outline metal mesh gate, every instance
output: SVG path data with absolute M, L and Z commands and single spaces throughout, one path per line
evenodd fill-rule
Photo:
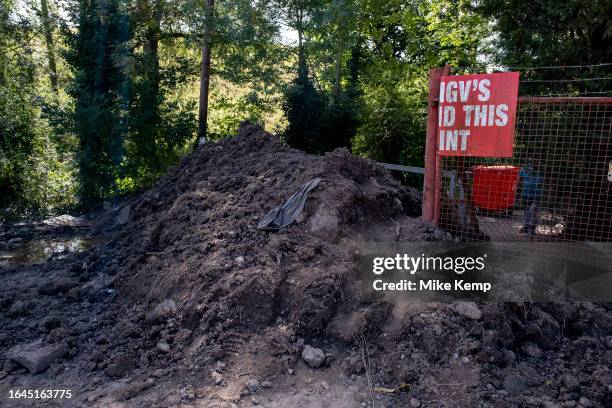
M 519 98 L 513 158 L 500 159 L 465 157 L 438 157 L 438 175 L 443 180 L 436 183 L 437 189 L 436 209 L 438 225 L 462 240 L 479 241 L 492 240 L 496 241 L 563 240 L 612 241 L 612 183 L 609 179 L 612 168 L 612 97 L 525 97 Z

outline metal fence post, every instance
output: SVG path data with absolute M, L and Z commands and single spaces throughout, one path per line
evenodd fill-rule
M 437 224 L 438 219 L 436 214 L 437 212 L 439 217 L 439 203 L 440 195 L 439 190 L 441 183 L 441 163 L 437 153 L 438 106 L 440 83 L 440 79 L 442 75 L 447 75 L 450 67 L 446 66 L 442 68 L 435 68 L 430 70 L 429 81 L 428 115 L 426 139 L 425 158 L 425 171 L 423 191 L 423 199 L 422 220 Z

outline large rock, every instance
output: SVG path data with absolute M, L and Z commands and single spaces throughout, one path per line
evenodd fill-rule
M 8 353 L 8 358 L 18 363 L 28 369 L 33 374 L 41 372 L 45 370 L 56 360 L 64 356 L 68 353 L 69 349 L 68 345 L 64 342 L 56 344 L 46 345 L 43 344 L 42 339 L 34 342 L 15 346 Z
M 88 291 L 97 292 L 107 288 L 113 286 L 115 282 L 115 277 L 108 275 L 104 273 L 99 273 L 95 278 L 90 281 L 85 285 L 81 288 Z
M 130 219 L 131 206 L 127 205 L 121 209 L 116 222 L 120 225 L 124 225 L 128 223 Z
M 153 323 L 160 322 L 164 322 L 168 319 L 176 314 L 177 310 L 177 306 L 175 302 L 171 299 L 166 299 L 156 305 L 156 306 L 147 316 L 146 321 Z
M 454 306 L 454 310 L 460 315 L 473 320 L 477 320 L 481 319 L 482 315 L 481 311 L 478 307 L 475 302 L 457 302 Z
M 126 401 L 136 396 L 156 384 L 153 379 L 148 379 L 147 381 L 141 382 L 137 382 L 126 385 L 113 391 L 111 395 L 118 401 Z
M 45 282 L 38 286 L 37 290 L 38 294 L 42 295 L 53 296 L 58 294 L 67 292 L 74 287 L 78 285 L 78 281 L 67 279 L 56 278 Z
M 336 239 L 340 229 L 340 219 L 337 213 L 331 209 L 325 208 L 319 208 L 310 218 L 308 224 L 308 231 L 312 234 L 334 240 Z
M 510 374 L 504 378 L 503 383 L 503 389 L 507 392 L 512 395 L 516 395 L 522 393 L 525 388 L 525 384 L 523 378 L 514 374 Z
M 223 375 L 216 371 L 212 371 L 211 373 L 211 377 L 216 385 L 221 385 L 223 382 Z
M 156 346 L 158 350 L 159 350 L 164 353 L 166 353 L 170 352 L 170 347 L 168 343 L 164 340 L 163 339 L 159 341 Z
M 309 366 L 313 368 L 319 368 L 324 364 L 325 360 L 325 353 L 321 349 L 313 347 L 307 344 L 302 351 L 302 357 Z
M 124 351 L 112 354 L 108 361 L 108 364 L 104 371 L 105 374 L 112 378 L 119 378 L 124 376 L 132 370 L 136 368 L 137 364 L 136 354 L 133 350 Z
M 541 349 L 537 346 L 537 344 L 530 342 L 526 342 L 522 344 L 521 351 L 525 354 L 530 357 L 537 358 L 541 357 L 542 353 Z
M 24 315 L 28 314 L 29 310 L 28 306 L 23 301 L 19 300 L 18 300 L 13 303 L 9 310 L 9 315 L 14 316 Z
M 253 378 L 250 378 L 245 384 L 245 386 L 251 394 L 254 394 L 259 391 L 260 387 L 260 383 L 257 379 Z
M 565 374 L 561 376 L 561 381 L 564 386 L 568 392 L 572 392 L 575 391 L 579 388 L 580 383 L 579 383 L 578 379 L 570 374 Z

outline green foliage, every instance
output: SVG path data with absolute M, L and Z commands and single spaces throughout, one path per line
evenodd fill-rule
M 308 74 L 304 59 L 300 59 L 300 64 L 298 76 L 293 83 L 287 90 L 285 94 L 284 111 L 289 123 L 287 128 L 284 133 L 284 140 L 291 146 L 312 153 L 320 152 L 323 142 L 323 135 L 321 131 L 323 118 L 327 102 L 325 96 L 315 88 Z
M 447 64 L 455 66 L 475 66 L 486 28 L 486 21 L 470 9 L 471 1 L 448 2 L 444 1 L 415 2 L 391 1 L 383 5 L 377 2 L 366 0 L 362 7 L 368 18 L 363 24 L 363 36 L 372 46 L 364 50 L 367 68 L 361 74 L 364 104 L 353 149 L 356 153 L 381 161 L 421 166 L 423 164 L 427 107 L 429 69 Z
M 25 197 L 28 186 L 26 171 L 31 165 L 30 161 L 33 154 L 38 131 L 35 127 L 36 111 L 33 105 L 30 83 L 31 83 L 30 65 L 26 65 L 26 70 L 18 70 L 16 66 L 3 59 L 1 65 L 2 86 L 0 90 L 0 203 L 1 207 L 7 207 Z
M 495 28 L 499 34 L 495 53 L 501 62 L 519 66 L 529 66 L 534 62 L 543 65 L 581 65 L 608 62 L 612 59 L 610 16 L 612 12 L 612 4 L 605 0 L 579 0 L 568 2 L 561 2 L 550 0 L 480 0 L 478 11 L 488 17 L 494 18 Z
M 248 0 L 216 0 L 213 18 L 213 30 L 212 47 L 213 57 L 211 87 L 212 98 L 209 108 L 209 139 L 215 140 L 234 134 L 240 122 L 246 120 L 274 126 L 278 126 L 278 112 L 281 99 L 280 95 L 286 84 L 286 66 L 291 54 L 288 48 L 278 43 L 279 26 L 281 17 L 281 3 L 275 0 L 252 1 Z M 203 21 L 202 9 L 200 7 L 194 32 L 196 36 L 203 31 L 198 29 Z
M 358 58 L 349 59 L 350 80 L 346 89 L 342 89 L 342 75 L 345 62 L 345 52 L 349 50 L 347 46 L 354 4 L 352 2 L 338 1 L 331 3 L 318 1 L 288 2 L 290 23 L 299 32 L 297 78 L 285 89 L 283 108 L 288 121 L 283 137 L 288 144 L 311 153 L 323 153 L 339 147 L 350 147 L 357 128 L 357 118 L 359 110 L 359 92 L 357 88 L 358 68 Z M 309 71 L 309 63 L 314 55 L 319 62 L 315 68 L 319 74 L 317 84 L 313 80 L 314 73 Z M 352 57 L 358 56 L 359 52 L 353 52 Z
M 119 189 L 122 193 L 150 185 L 162 175 L 169 165 L 175 164 L 184 152 L 185 145 L 194 138 L 195 128 L 194 103 L 183 104 L 168 98 L 172 88 L 183 85 L 185 81 L 185 67 L 179 64 L 162 65 L 159 49 L 164 35 L 163 28 L 172 24 L 172 18 L 177 11 L 172 5 L 162 0 L 138 0 L 130 11 L 131 25 L 130 53 L 132 68 L 130 82 L 132 86 L 131 90 L 129 118 L 129 131 L 125 139 L 126 158 L 122 166 L 122 173 L 133 182 L 122 182 Z M 167 45 L 177 49 L 181 44 L 173 44 L 177 39 L 170 39 Z
M 402 163 L 414 165 L 423 165 L 424 145 L 426 106 L 423 102 L 424 90 L 421 83 L 420 90 L 413 83 L 411 87 L 401 86 L 393 86 L 383 83 L 365 89 L 363 112 L 361 118 L 361 125 L 358 130 L 353 147 L 355 153 L 384 162 L 393 163 Z
M 281 76 L 284 70 L 283 65 L 290 54 L 286 47 L 281 46 L 277 43 L 279 30 L 280 6 L 279 1 L 267 0 L 254 1 L 246 0 L 216 0 L 212 20 L 212 50 L 214 62 L 211 67 L 213 76 L 237 85 L 244 85 L 256 92 L 275 92 L 284 82 Z M 191 34 L 187 38 L 187 44 L 198 48 L 202 45 L 205 19 L 204 2 L 199 0 L 189 0 L 182 2 L 181 11 Z
M 32 87 L 34 67 L 27 54 L 19 54 L 4 55 L 0 60 L 0 132 L 0 203 L 2 207 L 7 207 L 17 201 L 25 195 L 27 181 L 24 177 L 24 170 L 33 151 L 36 129 L 32 126 L 36 113 L 32 106 Z M 12 2 L 4 0 L 0 3 L 0 53 L 9 53 L 11 49 L 22 46 L 19 42 L 14 42 L 9 38 L 14 34 L 23 34 L 24 29 L 13 22 L 10 17 Z
M 37 66 L 32 54 L 31 40 L 34 30 L 27 21 L 20 20 L 14 13 L 14 5 L 12 1 L 2 0 L 0 4 L 0 220 L 25 216 L 32 217 L 42 215 L 54 208 L 60 208 L 72 205 L 74 195 L 71 186 L 71 173 L 70 164 L 65 162 L 49 137 L 51 130 L 41 115 L 40 103 L 42 99 L 37 91 Z
M 352 140 L 355 136 L 358 125 L 358 118 L 360 106 L 360 102 L 356 96 L 342 90 L 340 95 L 331 99 L 327 106 L 322 119 L 321 134 L 321 146 L 318 152 L 326 152 L 341 147 L 351 148 Z
M 208 138 L 211 140 L 220 140 L 230 135 L 235 134 L 238 127 L 241 122 L 246 120 L 263 125 L 266 108 L 266 101 L 260 99 L 260 95 L 253 91 L 248 92 L 240 96 L 231 95 L 231 90 L 236 87 L 226 83 L 222 84 L 216 83 L 212 91 L 212 97 L 213 101 L 210 107 L 212 112 L 211 119 L 211 125 L 208 131 Z
M 289 123 L 283 135 L 284 140 L 291 146 L 308 152 L 321 154 L 339 147 L 351 147 L 351 141 L 355 134 L 357 126 L 358 105 L 354 96 L 344 93 L 334 99 L 315 88 L 310 78 L 298 76 L 294 83 L 287 90 L 285 96 L 284 111 Z
M 87 0 L 77 3 L 78 8 L 72 10 L 72 18 L 77 27 L 76 33 L 70 32 L 68 36 L 69 51 L 66 56 L 74 71 L 74 85 L 71 92 L 76 101 L 74 116 L 75 129 L 79 139 L 78 161 L 79 165 L 79 197 L 83 206 L 90 207 L 117 192 L 116 180 L 119 176 L 118 165 L 122 162 L 124 153 L 123 142 L 127 129 L 126 116 L 128 84 L 126 72 L 128 68 L 127 51 L 128 27 L 123 0 Z
M 521 79 L 553 80 L 592 77 L 609 77 L 610 67 L 592 67 L 587 70 L 574 68 L 530 70 L 529 67 L 556 66 L 595 65 L 612 62 L 612 26 L 610 18 L 612 14 L 612 3 L 608 0 L 579 0 L 560 2 L 552 0 L 481 0 L 477 10 L 485 16 L 492 18 L 497 33 L 492 56 L 498 64 L 511 67 L 521 67 Z M 612 86 L 612 81 L 586 81 L 522 84 L 521 92 L 535 95 L 553 93 L 594 92 L 609 91 Z

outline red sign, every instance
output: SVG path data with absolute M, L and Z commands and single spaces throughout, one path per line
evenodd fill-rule
M 519 76 L 518 72 L 451 76 L 442 76 L 440 85 L 438 123 L 438 155 L 446 156 L 512 157 L 513 147 Z

